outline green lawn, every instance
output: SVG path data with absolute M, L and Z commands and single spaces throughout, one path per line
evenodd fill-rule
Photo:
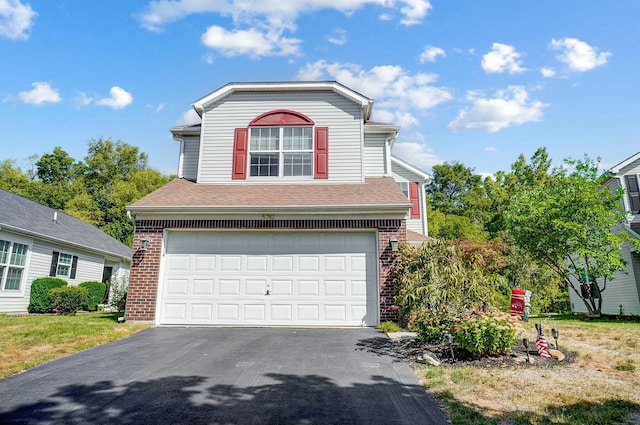
M 5 377 L 54 359 L 98 345 L 116 340 L 127 336 L 146 328 L 146 325 L 134 325 L 118 322 L 118 318 L 123 313 L 90 313 L 73 316 L 37 315 L 22 317 L 14 317 L 0 314 L 0 378 Z

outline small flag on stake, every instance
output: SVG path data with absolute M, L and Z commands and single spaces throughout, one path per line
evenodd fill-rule
M 544 357 L 552 357 L 549 353 L 548 344 L 545 336 L 543 335 L 539 335 L 537 339 L 536 344 L 539 356 Z

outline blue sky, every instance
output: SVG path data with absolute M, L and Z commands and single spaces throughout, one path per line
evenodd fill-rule
M 458 161 L 484 174 L 508 169 L 521 152 L 528 157 L 540 146 L 546 146 L 556 165 L 567 157 L 601 157 L 605 169 L 640 151 L 640 1 L 616 0 L 605 2 L 566 0 L 511 1 L 443 0 L 162 0 L 152 1 L 0 0 L 0 50 L 3 58 L 0 73 L 0 160 L 13 159 L 26 168 L 29 155 L 49 153 L 58 145 L 78 160 L 85 156 L 91 139 L 109 138 L 135 145 L 149 155 L 150 165 L 166 173 L 176 172 L 178 144 L 171 137 L 168 128 L 194 120 L 191 103 L 231 81 L 336 80 L 375 100 L 373 120 L 402 125 L 394 153 L 429 172 L 434 164 Z

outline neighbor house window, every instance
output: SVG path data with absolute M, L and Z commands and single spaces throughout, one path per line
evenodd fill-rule
M 2 240 L 0 240 L 0 290 L 10 290 L 19 291 L 21 286 L 22 279 L 26 265 L 28 249 L 28 245 Z
M 400 181 L 402 182 L 397 182 L 397 184 L 400 188 L 406 197 L 409 198 L 409 186 L 408 182 L 404 182 Z
M 256 127 L 250 129 L 249 154 L 250 159 L 249 166 L 249 175 L 253 177 L 288 177 L 313 176 L 313 127 L 302 127 L 288 126 L 286 127 Z
M 50 275 L 52 277 L 68 278 L 75 279 L 78 260 L 78 257 L 73 255 L 56 251 L 53 251 L 51 264 Z

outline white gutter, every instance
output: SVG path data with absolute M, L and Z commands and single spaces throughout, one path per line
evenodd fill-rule
M 242 206 L 238 205 L 224 206 L 211 205 L 203 206 L 143 206 L 129 207 L 130 212 L 142 213 L 146 212 L 161 213 L 197 213 L 202 214 L 225 213 L 253 214 L 268 213 L 307 213 L 316 214 L 320 212 L 348 214 L 353 213 L 362 213 L 363 211 L 388 213 L 389 212 L 397 212 L 403 214 L 412 206 L 409 202 L 405 204 L 373 205 L 323 205 L 287 206 Z

